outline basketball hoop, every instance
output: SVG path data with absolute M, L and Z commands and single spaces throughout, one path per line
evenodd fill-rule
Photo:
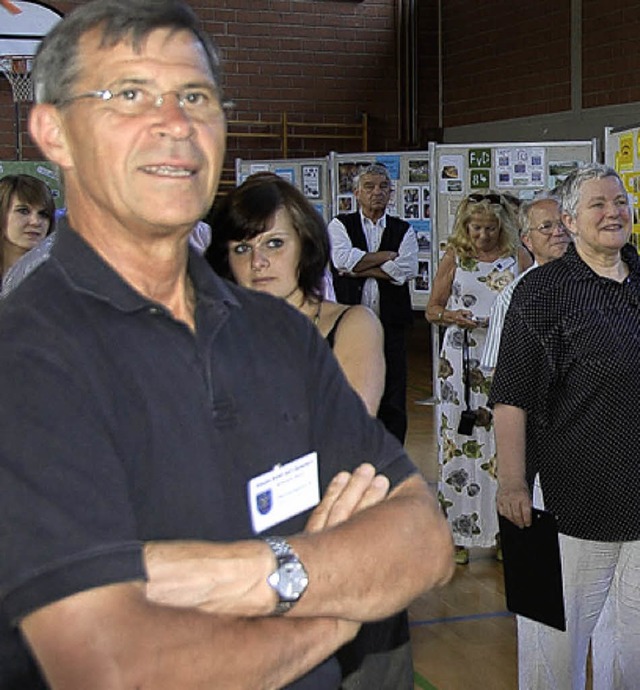
M 32 102 L 34 99 L 31 72 L 33 61 L 33 56 L 19 55 L 0 57 L 0 72 L 2 72 L 11 84 L 14 103 L 27 102 Z

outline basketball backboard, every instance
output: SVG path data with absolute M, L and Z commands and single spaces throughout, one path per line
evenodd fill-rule
M 41 3 L 16 0 L 0 0 L 0 57 L 20 55 L 25 56 L 34 55 L 42 39 L 61 18 L 61 14 L 55 10 Z

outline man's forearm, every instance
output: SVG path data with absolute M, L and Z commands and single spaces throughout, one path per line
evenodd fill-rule
M 421 593 L 433 587 L 446 583 L 453 573 L 452 542 L 449 529 L 436 501 L 422 479 L 415 475 L 396 488 L 389 499 L 353 517 L 335 528 L 318 534 L 298 535 L 290 540 L 303 561 L 309 559 L 310 583 L 307 591 L 291 613 L 295 616 L 336 616 L 362 621 L 376 620 L 400 610 Z
M 388 261 L 392 261 L 398 257 L 397 252 L 389 251 L 380 251 L 376 252 L 369 252 L 364 255 L 353 268 L 353 272 L 359 274 L 364 271 L 379 267 L 384 263 Z
M 305 617 L 335 617 L 363 621 L 381 618 L 403 608 L 422 591 L 446 581 L 452 574 L 452 545 L 448 527 L 433 497 L 422 480 L 415 475 L 398 487 L 390 498 L 360 512 L 338 525 L 322 531 L 294 536 L 289 539 L 308 571 L 310 580 L 308 589 L 289 615 Z M 265 581 L 272 563 L 266 546 L 257 540 L 228 545 L 199 542 L 171 542 L 147 545 L 146 553 L 149 596 L 155 600 L 185 606 L 196 606 L 204 610 L 250 616 L 263 615 L 273 611 L 275 596 Z
M 386 273 L 383 269 L 376 267 L 364 270 L 354 270 L 353 276 L 360 278 L 373 278 L 391 281 L 392 279 L 390 275 Z
M 124 690 L 134 687 L 168 690 L 210 687 L 218 689 L 274 690 L 291 682 L 316 666 L 356 634 L 358 625 L 348 621 L 271 618 L 243 619 L 216 616 L 186 609 L 174 609 L 146 602 L 133 583 L 89 590 L 54 603 L 29 615 L 22 623 L 22 629 L 53 690 L 86 690 L 89 677 L 92 690 Z
M 257 539 L 239 542 L 221 543 L 198 541 L 182 541 L 150 542 L 145 545 L 145 565 L 148 577 L 146 592 L 149 599 L 156 602 L 180 607 L 195 608 L 211 613 L 247 617 L 271 615 L 276 603 L 275 595 L 265 581 L 274 568 L 274 559 L 272 551 L 263 541 Z

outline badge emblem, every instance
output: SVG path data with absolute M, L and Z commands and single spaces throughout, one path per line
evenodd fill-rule
M 259 494 L 256 497 L 256 501 L 258 512 L 262 515 L 266 515 L 271 511 L 272 505 L 272 491 L 273 490 L 269 489 Z

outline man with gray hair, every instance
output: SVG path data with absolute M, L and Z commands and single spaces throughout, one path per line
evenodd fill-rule
M 562 223 L 560 215 L 560 200 L 553 196 L 544 192 L 531 200 L 523 202 L 519 209 L 519 224 L 521 241 L 531 253 L 535 263 L 498 294 L 490 313 L 488 331 L 481 366 L 484 370 L 492 372 L 496 365 L 504 320 L 516 287 L 524 276 L 531 270 L 564 255 L 570 238 Z
M 338 215 L 328 226 L 332 248 L 331 254 L 336 298 L 340 304 L 365 304 L 378 315 L 383 326 L 386 370 L 385 387 L 377 416 L 403 444 L 407 430 L 406 397 L 407 365 L 406 356 L 406 328 L 412 321 L 412 308 L 408 282 L 418 274 L 418 246 L 416 234 L 409 223 L 386 212 L 390 199 L 392 188 L 389 172 L 383 164 L 372 164 L 361 171 L 354 181 L 354 193 L 360 209 L 355 213 Z
M 226 128 L 217 51 L 183 0 L 91 0 L 66 15 L 43 41 L 33 66 L 37 102 L 30 112 L 29 131 L 43 153 L 63 170 L 67 215 L 60 220 L 50 257 L 0 303 L 0 603 L 0 686 L 3 690 L 256 689 L 337 690 L 342 677 L 334 652 L 357 634 L 362 622 L 393 615 L 424 590 L 448 579 L 453 571 L 451 538 L 432 494 L 398 442 L 370 417 L 313 323 L 280 300 L 226 283 L 189 246 L 189 236 L 214 199 L 224 159 Z

